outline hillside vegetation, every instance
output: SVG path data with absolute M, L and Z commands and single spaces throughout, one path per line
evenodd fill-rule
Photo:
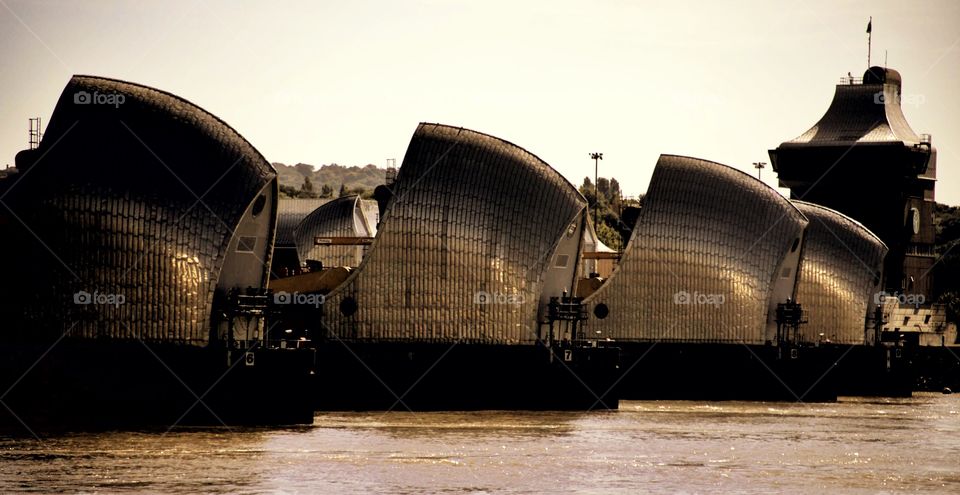
M 314 198 L 335 197 L 351 194 L 359 194 L 365 197 L 370 197 L 374 189 L 379 185 L 384 184 L 386 169 L 379 168 L 371 164 L 362 167 L 354 166 L 347 167 L 336 164 L 322 165 L 318 169 L 311 165 L 302 163 L 294 165 L 287 165 L 280 163 L 272 163 L 279 175 L 281 197 L 304 198 Z
M 947 305 L 948 319 L 955 322 L 960 320 L 960 246 L 960 207 L 951 207 L 946 205 L 936 204 L 934 220 L 936 231 L 936 238 L 935 253 L 937 257 L 937 262 L 933 270 L 935 292 L 939 301 Z

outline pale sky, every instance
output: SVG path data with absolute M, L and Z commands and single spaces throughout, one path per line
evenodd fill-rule
M 152 86 L 182 96 L 227 121 L 273 162 L 384 166 L 390 157 L 400 162 L 418 121 L 462 126 L 510 140 L 541 157 L 577 185 L 594 170 L 589 152 L 604 152 L 599 175 L 616 177 L 627 194 L 644 193 L 659 153 L 681 154 L 717 161 L 756 174 L 750 163 L 769 160 L 767 150 L 806 131 L 825 113 L 838 80 L 849 72 L 859 77 L 866 68 L 866 20 L 873 15 L 873 63 L 897 68 L 903 76 L 904 113 L 916 133 L 930 133 L 939 152 L 937 200 L 960 206 L 960 1 L 828 1 L 824 0 L 711 2 L 665 1 L 360 1 L 246 2 L 205 0 L 152 2 L 0 0 L 0 166 L 14 163 L 14 153 L 26 147 L 28 117 L 49 118 L 57 98 L 73 73 L 112 77 Z M 774 173 L 767 167 L 762 180 L 775 186 Z

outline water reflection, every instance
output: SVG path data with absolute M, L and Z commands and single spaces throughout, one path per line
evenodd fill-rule
M 459 437 L 481 436 L 488 439 L 491 434 L 513 437 L 563 435 L 571 434 L 575 427 L 573 422 L 580 418 L 595 416 L 601 413 L 554 412 L 475 411 L 473 412 L 408 412 L 335 414 L 329 413 L 319 413 L 315 418 L 314 426 L 320 428 L 344 428 L 372 433 L 378 432 L 397 438 L 414 438 L 444 435 Z
M 948 493 L 960 492 L 956 455 L 960 450 L 960 396 L 926 394 L 910 399 L 843 399 L 835 404 L 664 402 L 623 402 L 620 411 L 587 413 L 540 412 L 320 413 L 313 426 L 287 429 L 186 429 L 169 432 L 115 432 L 63 435 L 38 441 L 27 439 L 0 439 L 0 492 L 19 491 L 278 493 L 442 493 L 446 492 L 577 493 L 700 492 L 714 491 L 806 493 L 812 491 L 867 493 L 908 489 Z

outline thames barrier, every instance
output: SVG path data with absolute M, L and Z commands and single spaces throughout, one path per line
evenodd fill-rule
M 572 410 L 617 409 L 620 399 L 835 401 L 838 395 L 909 396 L 921 383 L 956 388 L 960 377 L 942 304 L 905 298 L 905 294 L 931 294 L 935 153 L 930 136 L 913 132 L 900 110 L 901 76 L 893 69 L 870 67 L 861 78 L 844 78 L 824 117 L 807 132 L 770 150 L 771 162 L 789 198 L 749 174 L 707 159 L 661 154 L 646 193 L 622 227 L 625 247 L 611 250 L 600 241 L 590 202 L 577 188 L 537 155 L 503 139 L 453 125 L 421 123 L 415 129 L 400 167 L 369 199 L 350 193 L 329 201 L 280 199 L 277 170 L 248 142 L 222 120 L 178 96 L 134 83 L 92 76 L 74 76 L 63 91 L 41 142 L 16 156 L 16 171 L 0 180 L 7 211 L 0 213 L 6 276 L 0 307 L 5 324 L 0 367 L 4 429 L 15 430 L 27 422 L 47 428 L 311 423 L 316 410 L 466 410 L 489 409 Z M 868 196 L 844 192 L 851 181 L 863 181 Z M 600 274 L 600 260 L 610 261 L 608 273 Z

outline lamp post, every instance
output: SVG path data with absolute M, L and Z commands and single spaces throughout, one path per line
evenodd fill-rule
M 594 184 L 595 200 L 594 204 L 595 230 L 599 232 L 598 215 L 599 196 L 598 181 L 598 161 L 603 159 L 603 153 L 596 152 L 590 153 L 590 157 L 595 160 L 595 179 Z
M 758 170 L 758 179 L 759 181 L 761 177 L 761 173 L 762 169 L 768 164 L 765 162 L 753 162 L 753 166 Z

